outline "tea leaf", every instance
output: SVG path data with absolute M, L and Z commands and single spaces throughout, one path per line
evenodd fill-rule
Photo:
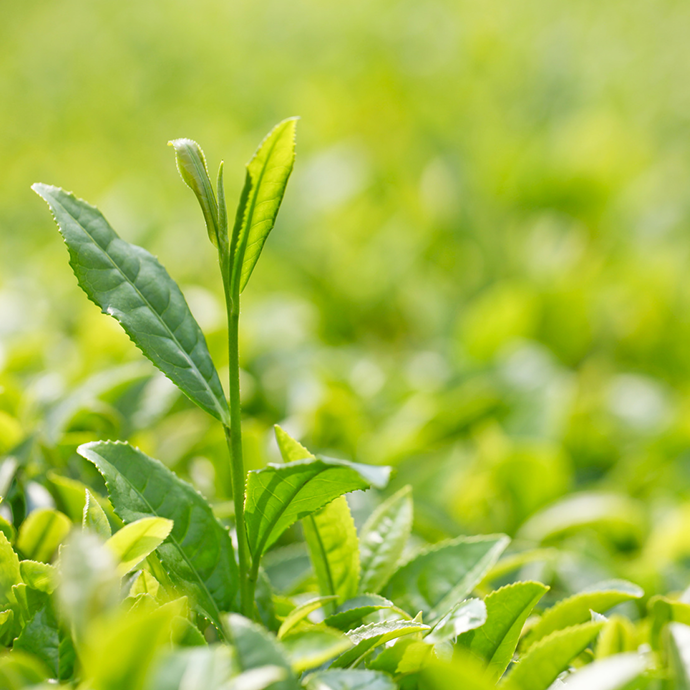
M 295 131 L 297 118 L 289 118 L 276 125 L 263 141 L 248 164 L 245 185 L 238 210 L 231 248 L 234 263 L 233 270 L 233 284 L 238 283 L 240 293 L 244 290 L 261 252 L 267 237 L 274 225 L 294 163 L 295 153 Z
M 291 633 L 282 640 L 294 672 L 299 673 L 318 667 L 352 647 L 352 642 L 339 631 L 323 626 L 310 626 Z
M 681 623 L 671 623 L 668 627 L 666 643 L 669 659 L 669 665 L 672 678 L 675 682 L 673 686 L 679 690 L 686 690 L 690 689 L 690 627 Z
M 500 534 L 476 537 L 461 537 L 435 545 L 424 550 L 401 567 L 391 578 L 383 593 L 388 598 L 402 608 L 411 613 L 422 611 L 429 620 L 436 621 L 469 595 L 496 561 L 509 542 L 509 538 Z
M 42 592 L 51 593 L 54 591 L 56 584 L 56 567 L 45 563 L 28 560 L 24 560 L 20 562 L 20 568 L 21 578 L 25 584 L 32 588 Z
M 175 522 L 169 539 L 158 548 L 157 552 L 173 583 L 189 594 L 197 607 L 216 625 L 220 626 L 220 612 L 238 609 L 238 573 L 229 532 L 216 520 L 210 507 L 194 488 L 181 480 L 160 462 L 147 456 L 137 449 L 123 443 L 97 442 L 79 446 L 78 453 L 93 463 L 105 478 L 111 501 L 116 511 L 125 522 L 133 522 L 144 517 L 162 517 Z
M 394 690 L 397 686 L 387 674 L 380 672 L 368 670 L 339 670 L 335 669 L 317 672 L 308 676 L 306 680 L 306 690 Z
M 487 622 L 480 628 L 467 632 L 458 638 L 458 643 L 488 662 L 488 673 L 493 680 L 497 680 L 507 668 L 514 653 L 524 624 L 532 609 L 549 588 L 539 582 L 517 582 L 495 591 L 486 597 Z
M 437 622 L 429 634 L 425 637 L 425 642 L 434 644 L 447 641 L 455 642 L 459 635 L 473 631 L 481 626 L 485 627 L 487 619 L 487 605 L 483 601 L 476 599 L 470 599 L 459 604 Z
M 83 509 L 82 528 L 86 530 L 91 530 L 103 539 L 109 539 L 112 533 L 110 525 L 104 510 L 87 488 L 84 493 L 86 498 Z
M 12 587 L 22 582 L 19 559 L 9 542 L 3 533 L 0 532 L 0 609 L 6 609 L 11 605 L 16 604 L 16 597 L 12 589 Z
M 567 668 L 571 660 L 580 654 L 595 638 L 604 624 L 600 622 L 592 622 L 574 626 L 555 632 L 536 643 L 512 670 L 502 685 L 506 685 L 511 690 L 515 688 L 521 690 L 547 690 L 556 679 L 561 672 Z
M 364 617 L 378 610 L 387 609 L 393 609 L 399 615 L 410 618 L 406 613 L 399 609 L 390 601 L 378 595 L 361 595 L 348 600 L 337 608 L 336 612 L 326 618 L 323 622 L 328 626 L 344 630 L 352 628 L 355 624 L 359 625 Z
M 284 679 L 270 685 L 271 690 L 297 690 L 299 685 L 289 663 L 284 649 L 277 639 L 257 624 L 237 614 L 230 614 L 224 618 L 225 626 L 234 645 L 239 666 L 241 671 L 247 671 L 266 666 L 276 666 L 285 670 L 286 674 Z
M 390 468 L 357 464 L 329 458 L 315 458 L 295 461 L 281 465 L 272 464 L 264 469 L 248 472 L 245 515 L 249 545 L 253 558 L 259 558 L 290 525 L 318 510 L 338 496 L 359 489 L 366 489 L 373 485 L 379 487 L 385 485 L 390 474 Z
M 623 602 L 643 596 L 643 590 L 634 584 L 621 580 L 613 580 L 596 585 L 588 590 L 577 594 L 561 601 L 545 612 L 541 619 L 530 631 L 525 640 L 526 648 L 533 644 L 552 632 L 566 627 L 585 622 L 591 619 L 590 611 L 601 613 Z
M 50 561 L 57 548 L 70 531 L 72 524 L 68 517 L 62 513 L 52 509 L 45 508 L 33 511 L 21 525 L 16 544 L 18 549 L 27 559 L 32 560 L 46 562 Z
M 220 235 L 218 203 L 209 177 L 204 154 L 198 143 L 190 139 L 180 138 L 168 142 L 168 145 L 174 147 L 177 168 L 183 180 L 195 194 L 200 205 L 206 226 L 209 238 L 217 249 L 223 241 Z M 224 241 L 227 245 L 227 236 Z
M 162 543 L 169 535 L 173 527 L 173 521 L 158 517 L 146 517 L 126 525 L 112 536 L 106 543 L 106 547 L 109 548 L 118 561 L 118 573 L 122 576 L 133 569 Z
M 346 633 L 354 646 L 335 660 L 331 667 L 336 668 L 354 667 L 358 664 L 377 647 L 391 640 L 407 635 L 428 631 L 430 627 L 417 621 L 403 621 L 385 621 L 364 625 Z
M 282 638 L 311 613 L 319 608 L 325 603 L 337 599 L 334 594 L 329 596 L 323 596 L 312 599 L 295 608 L 286 616 L 277 633 L 278 639 Z
M 406 486 L 377 507 L 362 528 L 360 536 L 360 550 L 361 572 L 360 592 L 376 593 L 381 590 L 395 570 L 411 532 L 413 513 L 413 506 L 410 486 Z
M 121 239 L 109 225 L 98 209 L 56 187 L 36 183 L 32 188 L 49 204 L 70 253 L 70 263 L 80 285 L 90 299 L 106 313 L 118 320 L 127 334 L 142 352 L 195 403 L 228 426 L 229 411 L 218 376 L 208 351 L 204 337 L 179 288 L 156 258 L 145 250 Z
M 323 596 L 336 595 L 341 603 L 353 597 L 357 592 L 359 577 L 359 554 L 356 529 L 345 497 L 340 496 L 317 512 L 303 519 L 303 529 L 320 592 Z M 332 609 L 332 603 L 327 606 Z

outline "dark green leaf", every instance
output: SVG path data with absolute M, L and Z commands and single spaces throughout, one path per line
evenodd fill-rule
M 481 628 L 467 632 L 458 639 L 458 643 L 487 662 L 489 675 L 493 680 L 497 680 L 506 669 L 515 651 L 524 624 L 532 609 L 549 588 L 539 582 L 517 582 L 495 591 L 486 597 L 487 621 Z
M 80 285 L 90 299 L 106 313 L 117 319 L 136 346 L 195 403 L 228 426 L 229 411 L 217 373 L 209 354 L 203 334 L 193 317 L 179 288 L 156 258 L 146 251 L 119 238 L 97 209 L 58 188 L 36 183 L 32 188 L 50 205 L 70 254 L 70 262 Z
M 209 505 L 190 485 L 180 479 L 160 462 L 147 456 L 137 449 L 122 443 L 98 442 L 81 446 L 77 452 L 95 464 L 106 481 L 111 501 L 116 511 L 125 522 L 130 523 L 145 517 L 162 517 L 173 521 L 174 525 L 169 538 L 158 548 L 157 552 L 172 581 L 191 597 L 196 606 L 216 625 L 220 625 L 219 612 L 238 609 L 238 572 L 229 533 L 216 519 Z
M 509 542 L 508 537 L 501 535 L 476 537 L 461 537 L 429 547 L 410 560 L 393 575 L 382 594 L 413 615 L 421 610 L 430 621 L 436 621 L 469 595 L 496 561 Z
M 248 473 L 245 517 L 250 548 L 253 558 L 259 558 L 290 525 L 318 510 L 340 495 L 355 490 L 368 488 L 372 485 L 379 487 L 385 485 L 390 474 L 390 468 L 364 465 L 328 458 L 315 458 L 296 461 L 281 465 L 273 464 L 262 470 L 252 471 Z
M 297 118 L 289 118 L 276 125 L 260 145 L 253 157 L 247 165 L 247 173 L 245 185 L 238 210 L 232 245 L 233 257 L 233 284 L 238 284 L 240 293 L 244 290 L 261 252 L 267 237 L 274 225 L 294 163 L 295 153 L 295 131 Z
M 398 564 L 411 531 L 413 515 L 413 506 L 410 486 L 406 486 L 377 507 L 363 527 L 360 534 L 360 551 L 361 571 L 360 592 L 378 593 L 388 581 Z

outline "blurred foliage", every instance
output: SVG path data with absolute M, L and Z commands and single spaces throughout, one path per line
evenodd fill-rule
M 55 507 L 69 515 L 69 478 L 79 478 L 103 494 L 99 478 L 73 451 L 79 443 L 97 438 L 126 438 L 188 478 L 226 514 L 228 473 L 223 434 L 146 365 L 115 323 L 81 298 L 58 235 L 29 186 L 36 181 L 57 184 L 97 203 L 124 238 L 151 248 L 183 287 L 217 362 L 226 360 L 221 288 L 198 210 L 191 195 L 182 192 L 167 140 L 193 136 L 211 153 L 212 170 L 221 156 L 238 171 L 270 124 L 288 115 L 302 116 L 295 179 L 244 302 L 242 354 L 247 463 L 256 469 L 277 456 L 270 429 L 278 422 L 313 449 L 363 462 L 398 466 L 393 490 L 411 482 L 416 492 L 415 533 L 429 542 L 459 533 L 505 531 L 522 544 L 561 545 L 559 561 L 522 566 L 531 578 L 552 567 L 556 592 L 569 593 L 608 577 L 624 577 L 643 585 L 648 595 L 684 588 L 690 578 L 690 514 L 685 504 L 690 490 L 690 285 L 687 278 L 690 170 L 689 7 L 675 0 L 564 4 L 385 0 L 337 4 L 320 2 L 87 2 L 63 1 L 1 4 L 0 41 L 0 424 L 0 491 L 8 532 L 34 509 Z M 367 497 L 356 495 L 352 503 L 357 521 L 372 508 Z M 237 197 L 243 178 L 227 174 L 228 199 Z

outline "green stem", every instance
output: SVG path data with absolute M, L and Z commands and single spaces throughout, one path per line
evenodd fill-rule
M 239 344 L 239 294 L 234 299 L 226 286 L 226 296 L 228 319 L 229 376 L 230 428 L 225 427 L 225 433 L 231 458 L 232 486 L 238 547 L 241 607 L 243 615 L 251 619 L 254 617 L 253 590 L 249 581 L 250 556 L 247 538 L 244 515 L 245 489 L 245 479 L 242 450 L 240 391 Z

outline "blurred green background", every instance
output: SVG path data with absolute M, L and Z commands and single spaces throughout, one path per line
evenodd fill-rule
M 53 472 L 76 477 L 88 472 L 73 453 L 77 443 L 97 437 L 128 438 L 181 473 L 222 506 L 228 490 L 225 451 L 221 431 L 157 377 L 113 322 L 83 298 L 67 264 L 67 254 L 43 203 L 28 189 L 35 180 L 61 186 L 98 205 L 122 236 L 153 251 L 183 287 L 221 368 L 226 359 L 220 280 L 196 202 L 177 175 L 168 139 L 191 136 L 204 146 L 212 172 L 224 158 L 227 197 L 237 199 L 245 162 L 273 123 L 299 114 L 297 162 L 281 214 L 243 301 L 242 361 L 248 463 L 255 468 L 275 458 L 271 427 L 279 422 L 315 451 L 399 467 L 393 488 L 409 482 L 415 487 L 417 533 L 430 541 L 461 532 L 507 531 L 521 544 L 562 544 L 559 577 L 573 588 L 614 574 L 635 579 L 653 591 L 686 585 L 690 560 L 690 363 L 690 6 L 678 0 L 544 2 L 413 0 L 166 2 L 46 0 L 0 4 L 0 450 L 20 458 L 27 483 Z

